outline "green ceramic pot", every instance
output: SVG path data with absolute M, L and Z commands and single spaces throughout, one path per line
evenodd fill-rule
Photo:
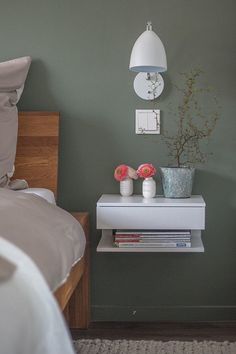
M 160 167 L 163 190 L 165 198 L 187 198 L 191 197 L 192 190 L 195 170 L 195 168 L 187 167 Z

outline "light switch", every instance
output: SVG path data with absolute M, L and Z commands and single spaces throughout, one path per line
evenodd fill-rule
M 136 134 L 160 134 L 160 110 L 136 110 Z

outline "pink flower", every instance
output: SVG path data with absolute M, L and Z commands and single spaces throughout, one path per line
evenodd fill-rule
M 128 166 L 128 177 L 129 177 L 136 180 L 137 178 L 138 180 L 138 176 L 137 173 L 132 167 Z
M 137 174 L 140 178 L 148 178 L 154 176 L 156 174 L 156 170 L 154 166 L 152 164 L 146 163 L 147 164 L 143 164 L 138 167 Z
M 136 172 L 133 168 L 123 164 L 118 166 L 117 166 L 114 172 L 114 178 L 118 181 L 122 181 L 127 178 L 137 179 L 138 177 L 138 176 Z
M 123 164 L 118 166 L 117 166 L 114 172 L 114 178 L 118 181 L 122 181 L 128 177 L 128 166 Z

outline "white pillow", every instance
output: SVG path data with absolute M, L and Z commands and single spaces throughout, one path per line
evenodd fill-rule
M 24 83 L 26 79 L 31 62 L 31 57 L 23 57 L 20 58 L 0 63 L 0 186 L 4 186 L 8 181 L 7 174 L 13 170 L 16 152 L 18 125 L 18 113 L 16 105 L 20 98 L 24 88 Z

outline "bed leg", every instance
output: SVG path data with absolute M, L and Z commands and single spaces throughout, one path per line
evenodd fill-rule
M 67 317 L 69 328 L 86 329 L 89 327 L 90 319 L 90 296 L 89 275 L 90 271 L 89 262 L 89 220 L 87 215 L 85 223 L 83 226 L 85 233 L 87 242 L 84 257 L 84 271 L 82 277 L 74 291 L 68 304 Z M 72 215 L 76 216 L 76 212 Z
M 69 323 L 68 323 L 70 328 L 85 329 L 87 329 L 89 325 L 90 316 L 89 301 L 89 291 L 88 287 L 87 274 L 83 274 L 82 278 L 74 292 L 70 300 L 68 308 L 68 317 Z

